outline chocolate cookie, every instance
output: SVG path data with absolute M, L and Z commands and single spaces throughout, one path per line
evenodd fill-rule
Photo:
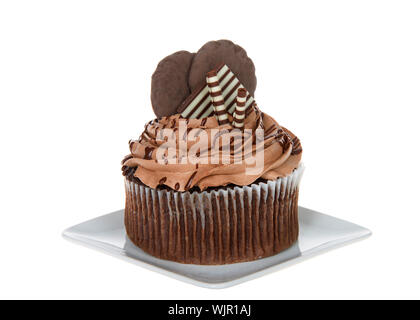
M 247 55 L 246 51 L 241 47 L 228 40 L 221 40 L 217 41 L 211 41 L 207 43 L 198 51 L 193 59 L 189 75 L 189 87 L 191 92 L 206 83 L 206 73 L 216 68 L 224 63 L 232 70 L 246 89 L 253 95 L 255 91 L 257 82 L 255 74 L 255 67 L 251 59 Z
M 195 54 L 187 51 L 180 51 L 166 57 L 160 62 L 152 76 L 151 93 L 151 99 L 153 110 L 157 117 L 168 116 L 176 113 L 177 107 L 191 94 L 188 82 L 189 72 L 192 61 Z

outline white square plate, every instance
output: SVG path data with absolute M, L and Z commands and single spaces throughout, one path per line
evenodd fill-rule
M 327 251 L 356 241 L 370 236 L 371 232 L 367 229 L 346 221 L 301 207 L 299 207 L 299 220 L 300 228 L 298 241 L 290 248 L 274 256 L 250 262 L 216 266 L 209 266 L 182 264 L 153 257 L 132 244 L 130 240 L 126 237 L 123 219 L 124 210 L 117 211 L 82 223 L 67 229 L 62 233 L 65 238 L 123 259 L 149 269 L 192 284 L 208 288 L 226 288 L 259 277 Z

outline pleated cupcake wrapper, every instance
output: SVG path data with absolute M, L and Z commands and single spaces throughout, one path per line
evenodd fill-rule
M 273 255 L 289 247 L 298 239 L 298 195 L 299 185 L 304 169 L 302 165 L 289 176 L 265 183 L 253 184 L 249 186 L 228 188 L 201 192 L 180 192 L 169 190 L 157 190 L 125 179 L 126 199 L 125 222 L 127 234 L 134 244 L 154 256 L 183 263 L 204 264 L 221 264 L 248 261 Z

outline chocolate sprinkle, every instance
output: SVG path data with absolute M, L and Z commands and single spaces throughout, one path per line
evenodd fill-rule
M 191 185 L 193 179 L 197 173 L 197 171 L 195 171 L 191 176 L 188 181 L 186 185 L 185 186 L 185 190 L 186 190 L 190 189 Z
M 152 154 L 154 150 L 154 148 L 150 147 L 146 147 L 145 150 L 145 155 L 144 159 L 147 160 L 151 160 L 152 158 Z
M 292 141 L 292 143 L 293 145 L 291 154 L 294 155 L 298 154 L 302 152 L 302 149 L 300 141 L 297 137 L 294 137 Z

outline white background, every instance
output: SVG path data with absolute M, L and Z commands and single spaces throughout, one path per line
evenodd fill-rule
M 222 1 L 0 1 L 0 298 L 79 298 L 194 299 L 393 298 L 420 298 L 420 255 L 419 167 L 420 51 L 420 5 L 417 1 Z M 64 240 L 60 234 L 66 227 L 124 207 L 124 192 L 119 160 L 128 153 L 128 140 L 139 136 L 145 122 L 154 117 L 150 103 L 150 78 L 159 60 L 172 52 L 183 49 L 194 51 L 207 41 L 229 38 L 245 48 L 256 65 L 258 83 L 256 99 L 260 107 L 298 135 L 302 141 L 306 170 L 301 187 L 300 205 L 363 225 L 374 232 L 371 238 L 317 257 L 287 269 L 229 289 L 211 290 L 191 286 Z

